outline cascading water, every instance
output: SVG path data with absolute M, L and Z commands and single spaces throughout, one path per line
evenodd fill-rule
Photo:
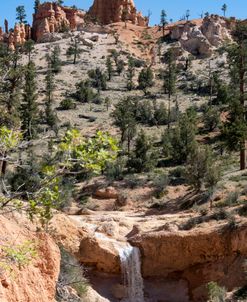
M 128 244 L 122 248 L 118 247 L 119 254 L 121 263 L 121 268 L 123 276 L 124 285 L 126 286 L 127 290 L 127 298 L 121 302 L 144 302 L 144 295 L 143 290 L 144 286 L 141 271 L 141 260 L 140 253 L 139 249 Z

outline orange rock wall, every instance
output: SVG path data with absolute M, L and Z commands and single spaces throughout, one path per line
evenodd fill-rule
M 76 9 L 59 6 L 56 3 L 46 2 L 44 4 L 40 5 L 37 12 L 33 17 L 33 26 L 32 30 L 33 34 L 33 39 L 38 42 L 41 41 L 44 35 L 51 33 L 63 31 L 64 29 L 75 30 L 84 23 L 85 12 Z
M 124 21 L 123 18 L 123 14 L 124 10 L 127 10 L 128 14 L 127 15 L 127 20 L 133 23 L 134 24 L 141 26 L 146 26 L 148 22 L 147 18 L 143 17 L 141 13 L 136 11 L 137 10 L 134 4 L 133 0 L 95 0 L 93 6 L 91 7 L 89 11 L 89 15 L 97 20 L 103 24 L 107 24 Z

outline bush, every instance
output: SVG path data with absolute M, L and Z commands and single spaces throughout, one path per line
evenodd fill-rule
M 73 103 L 75 102 L 71 99 L 65 99 L 61 101 L 59 107 L 60 110 L 69 110 L 76 109 L 76 103 Z
M 70 286 L 76 290 L 77 294 L 81 297 L 86 293 L 88 286 L 88 282 L 84 276 L 83 268 L 74 257 L 69 253 L 62 247 L 60 247 L 61 257 L 61 261 L 60 274 L 58 282 L 58 288 L 62 288 L 68 286 Z M 58 301 L 64 301 L 60 294 L 59 296 L 60 291 L 57 291 L 57 297 L 56 297 Z
M 153 179 L 153 184 L 156 190 L 155 191 L 155 197 L 158 198 L 162 197 L 163 194 L 167 187 L 169 183 L 169 178 L 167 174 L 163 173 L 161 174 L 155 175 Z
M 84 103 L 92 102 L 96 95 L 90 85 L 90 81 L 86 80 L 87 81 L 82 81 L 76 84 L 76 90 L 75 97 L 77 101 Z
M 238 191 L 232 191 L 234 192 L 229 192 L 224 202 L 224 205 L 227 206 L 232 206 L 237 204 L 238 203 L 239 195 L 240 195 Z
M 109 163 L 107 166 L 105 172 L 105 176 L 106 174 L 107 178 L 117 180 L 122 180 L 123 178 L 125 166 L 126 163 L 125 162 L 123 159 L 124 158 L 119 158 L 113 163 Z
M 208 188 L 213 189 L 216 185 L 219 180 L 220 176 L 220 172 L 219 167 L 215 164 L 215 160 L 213 160 L 212 153 L 210 149 L 199 146 L 196 146 L 195 150 L 190 153 L 187 163 L 186 172 L 186 178 L 189 184 L 197 191 L 201 190 L 203 184 Z
M 203 116 L 203 120 L 205 127 L 206 130 L 210 132 L 217 128 L 220 122 L 220 114 L 218 108 L 208 107 L 207 107 Z
M 220 287 L 216 282 L 211 282 L 207 285 L 209 296 L 210 302 L 222 302 L 226 301 L 226 289 L 224 287 Z

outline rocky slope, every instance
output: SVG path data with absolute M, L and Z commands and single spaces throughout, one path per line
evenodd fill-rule
M 0 298 L 1 302 L 17 302 L 30 301 L 55 302 L 56 283 L 58 278 L 60 266 L 60 253 L 58 248 L 54 241 L 47 235 L 43 233 L 36 233 L 26 219 L 20 216 L 7 218 L 1 215 L 0 218 L 0 276 Z M 20 262 L 23 257 L 28 257 L 29 243 L 34 245 L 36 255 L 30 258 L 30 262 L 22 266 L 20 266 L 22 262 Z M 27 248 L 20 249 L 23 251 L 19 253 L 19 262 L 17 261 L 18 255 L 12 254 L 11 249 L 18 250 L 20 246 L 26 245 L 28 244 Z M 5 254 L 7 248 L 7 258 L 2 256 Z

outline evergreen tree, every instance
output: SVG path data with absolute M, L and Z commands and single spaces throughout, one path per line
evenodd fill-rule
M 60 56 L 61 50 L 59 46 L 57 45 L 52 49 L 51 54 L 49 58 L 51 66 L 51 68 L 52 72 L 56 74 L 60 72 L 61 70 L 62 60 L 61 62 Z
M 168 127 L 170 127 L 171 115 L 171 96 L 175 93 L 176 89 L 176 83 L 177 77 L 176 64 L 174 56 L 173 49 L 170 49 L 167 53 L 166 55 L 167 59 L 167 70 L 164 71 L 164 87 L 165 93 L 168 93 L 169 102 L 168 115 Z
M 163 9 L 161 12 L 161 16 L 160 23 L 162 27 L 163 37 L 164 39 L 165 33 L 165 27 L 168 23 L 166 17 L 167 19 L 167 15 L 165 10 Z
M 70 57 L 72 56 L 73 58 L 73 64 L 76 64 L 77 63 L 77 59 L 79 58 L 82 51 L 80 48 L 79 40 L 75 37 L 76 38 L 72 38 L 71 41 L 70 45 L 67 51 L 67 56 Z
M 116 65 L 117 69 L 116 67 L 116 70 L 118 74 L 118 75 L 122 75 L 121 74 L 124 70 L 124 66 L 125 64 L 123 60 L 117 60 Z
M 40 5 L 40 0 L 35 0 L 34 5 L 34 13 L 36 14 L 38 11 L 38 9 Z
M 143 90 L 145 95 L 147 94 L 147 88 L 153 87 L 154 83 L 153 81 L 154 77 L 151 67 L 147 67 L 149 68 L 143 68 L 139 75 L 138 80 L 139 85 L 139 89 Z
M 240 169 L 242 170 L 246 169 L 246 149 L 247 129 L 246 118 L 245 95 L 247 75 L 247 25 L 238 21 L 235 31 L 233 33 L 235 44 L 231 45 L 228 49 L 228 60 L 230 68 L 231 83 L 230 87 L 231 91 L 231 101 L 229 109 L 230 113 L 226 122 L 223 127 L 222 136 L 230 150 L 240 150 Z
M 114 124 L 118 127 L 119 127 L 121 134 L 121 144 L 123 144 L 126 140 L 127 142 L 128 155 L 130 152 L 130 146 L 131 142 L 134 137 L 136 132 L 136 128 L 135 111 L 136 105 L 134 101 L 129 98 L 125 99 L 124 99 L 117 104 L 115 110 L 113 111 L 112 116 L 114 120 Z
M 212 150 L 207 147 L 201 147 L 203 146 L 196 145 L 194 149 L 189 155 L 188 157 L 185 176 L 188 182 L 196 191 L 200 191 L 202 189 L 203 185 L 212 191 L 213 191 L 218 182 L 220 178 L 220 170 L 213 155 Z
M 57 116 L 53 108 L 54 100 L 54 95 L 53 97 L 55 86 L 54 79 L 54 75 L 52 71 L 52 68 L 50 63 L 48 63 L 48 68 L 47 73 L 45 78 L 46 84 L 46 88 L 45 107 L 45 119 L 46 123 L 50 128 L 56 132 L 57 132 Z
M 23 67 L 19 63 L 20 56 L 18 47 L 14 52 L 10 52 L 6 46 L 2 45 L 0 49 L 0 72 L 2 75 L 2 80 L 0 83 L 0 102 L 3 106 L 4 109 L 1 115 L 0 119 L 0 123 L 10 128 L 18 126 L 20 119 L 19 120 L 20 114 L 19 110 L 20 108 L 20 101 L 21 95 L 20 90 L 22 82 L 23 72 Z
M 185 16 L 187 21 L 189 20 L 190 14 L 190 10 L 186 10 L 186 12 Z
M 22 125 L 21 127 L 24 133 L 24 137 L 28 140 L 34 139 L 36 137 L 39 117 L 38 114 L 37 93 L 36 82 L 36 74 L 35 65 L 31 60 L 26 67 L 24 76 L 25 78 L 23 97 L 21 105 L 21 117 Z
M 92 101 L 96 96 L 93 90 L 90 85 L 90 81 L 89 80 L 85 80 L 76 84 L 76 91 L 75 96 L 77 101 L 84 103 L 91 103 Z
M 109 82 L 110 81 L 112 77 L 113 69 L 112 62 L 110 57 L 108 57 L 106 63 L 108 78 Z
M 223 5 L 221 9 L 223 11 L 224 17 L 226 16 L 227 6 L 228 5 L 224 4 Z
M 134 60 L 130 57 L 128 61 L 127 79 L 127 89 L 130 91 L 134 89 L 134 85 L 133 80 L 135 73 L 135 69 Z
M 31 40 L 26 41 L 24 44 L 24 51 L 28 56 L 28 60 L 30 63 L 31 59 L 31 55 L 34 49 L 34 41 L 30 39 Z
M 175 128 L 171 131 L 170 137 L 171 141 L 172 152 L 171 152 L 173 160 L 178 163 L 182 163 L 186 162 L 188 157 L 193 151 L 195 147 L 196 142 L 195 140 L 196 128 L 196 124 L 193 116 L 188 112 L 180 116 Z
M 153 152 L 152 151 L 152 144 L 149 137 L 145 134 L 144 130 L 142 129 L 136 138 L 134 151 L 132 153 L 131 157 L 127 163 L 128 167 L 133 168 L 135 172 L 139 173 L 144 171 L 147 172 L 155 165 L 156 160 Z
M 107 87 L 106 82 L 106 77 L 104 73 L 98 67 L 94 70 L 90 70 L 88 73 L 89 76 L 91 80 L 92 84 L 93 87 L 97 88 L 98 92 L 106 90 Z
M 23 24 L 27 23 L 25 19 L 26 19 L 26 15 L 25 8 L 23 5 L 21 5 L 17 7 L 16 10 L 16 18 L 19 22 L 20 23 L 25 23 Z

